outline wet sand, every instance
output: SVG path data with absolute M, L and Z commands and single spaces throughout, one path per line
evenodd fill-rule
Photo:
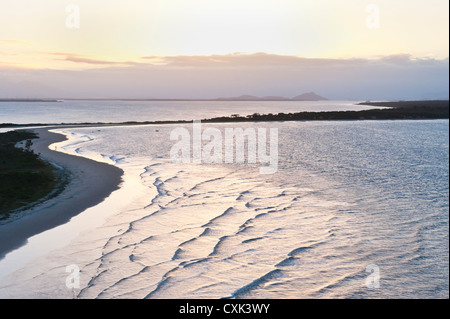
M 33 149 L 35 153 L 40 153 L 42 158 L 61 167 L 69 173 L 69 181 L 65 188 L 59 195 L 44 202 L 28 210 L 24 216 L 5 225 L 0 225 L 0 260 L 4 257 L 7 253 L 24 245 L 30 237 L 68 222 L 73 217 L 87 209 L 100 203 L 114 191 L 118 189 L 122 179 L 123 171 L 117 167 L 85 158 L 66 154 L 49 149 L 49 145 L 67 140 L 64 135 L 49 132 L 49 128 L 42 128 L 32 130 L 39 135 L 39 139 L 33 140 Z

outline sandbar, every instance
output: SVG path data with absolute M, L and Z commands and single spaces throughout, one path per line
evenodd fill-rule
M 28 238 L 68 222 L 73 217 L 87 209 L 100 203 L 114 191 L 119 189 L 122 179 L 123 171 L 118 167 L 79 156 L 71 155 L 49 149 L 49 145 L 67 140 L 66 136 L 48 131 L 57 127 L 41 128 L 31 130 L 39 135 L 39 139 L 33 140 L 33 149 L 35 153 L 40 153 L 41 158 L 57 165 L 66 171 L 69 176 L 68 183 L 61 193 L 54 197 L 25 211 L 22 217 L 0 226 L 0 259 L 10 252 L 26 244 Z

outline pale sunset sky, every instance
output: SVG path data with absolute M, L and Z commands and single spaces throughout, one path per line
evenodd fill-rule
M 50 97 L 209 98 L 244 94 L 293 96 L 310 90 L 334 99 L 363 99 L 448 98 L 449 4 L 447 0 L 241 0 L 32 0 L 0 0 L 0 97 Z

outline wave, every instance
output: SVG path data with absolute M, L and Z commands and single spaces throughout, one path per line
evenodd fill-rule
M 89 253 L 89 247 L 95 247 L 96 255 L 80 262 L 81 273 L 87 278 L 77 298 L 324 298 L 335 297 L 344 298 L 412 296 L 440 296 L 448 286 L 442 279 L 448 279 L 448 210 L 448 199 L 437 200 L 440 194 L 448 195 L 448 184 L 437 182 L 436 176 L 447 175 L 442 159 L 432 165 L 405 164 L 398 159 L 407 158 L 414 163 L 409 147 L 398 147 L 412 136 L 409 128 L 423 125 L 417 122 L 409 125 L 406 121 L 399 124 L 402 129 L 389 131 L 390 123 L 367 123 L 283 124 L 286 134 L 280 142 L 280 157 L 290 161 L 280 161 L 280 171 L 276 176 L 262 177 L 254 166 L 175 164 L 163 156 L 167 142 L 148 139 L 147 153 L 130 145 L 129 139 L 143 141 L 142 137 L 154 132 L 154 127 L 116 128 L 98 132 L 78 128 L 67 150 L 113 162 L 124 169 L 126 177 L 134 180 L 128 195 L 139 189 L 139 195 L 116 213 L 103 225 L 70 246 L 70 255 L 65 250 L 60 253 L 64 261 Z M 382 273 L 383 290 L 369 291 L 365 285 L 366 266 L 377 263 Z M 429 199 L 422 189 L 428 185 L 409 171 L 409 165 L 414 169 L 430 170 L 432 192 Z M 60 269 L 55 268 L 32 278 L 37 281 L 52 273 L 58 279 Z M 430 135 L 431 126 L 424 126 L 417 138 Z M 366 133 L 371 130 L 382 132 L 375 141 Z M 383 145 L 382 156 L 378 156 L 375 145 Z M 381 178 L 373 178 L 368 168 L 380 174 Z M 440 139 L 437 132 L 427 143 Z M 405 139 L 393 140 L 387 136 L 401 136 Z M 431 172 L 436 166 L 445 173 Z M 102 145 L 103 140 L 110 140 L 112 145 Z M 425 161 L 430 160 L 428 156 L 419 156 Z M 352 144 L 359 143 L 357 148 L 348 147 Z M 402 278 L 412 278 L 407 283 Z

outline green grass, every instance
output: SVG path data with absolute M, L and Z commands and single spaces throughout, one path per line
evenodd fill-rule
M 11 131 L 9 132 L 0 134 L 0 220 L 8 218 L 13 213 L 51 195 L 57 189 L 61 186 L 62 182 L 60 175 L 61 175 L 55 167 L 39 158 L 29 147 L 32 143 L 32 140 L 38 138 L 37 134 L 27 131 Z M 25 141 L 28 146 L 24 149 L 15 148 L 15 144 L 21 141 Z

